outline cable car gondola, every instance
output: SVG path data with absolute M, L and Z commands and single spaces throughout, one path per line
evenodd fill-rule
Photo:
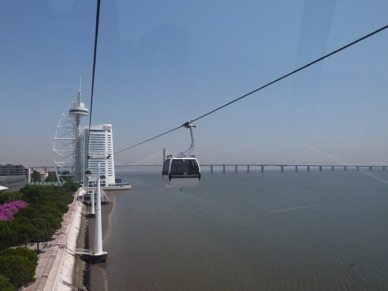
M 195 156 L 187 155 L 194 149 L 194 142 L 192 130 L 193 125 L 185 124 L 185 127 L 190 129 L 191 139 L 191 145 L 189 149 L 185 152 L 181 153 L 178 157 L 168 156 L 163 165 L 162 173 L 162 177 L 166 187 L 173 188 L 185 188 L 196 187 L 199 182 L 201 178 L 201 173 L 199 164 Z
M 163 168 L 163 172 L 162 174 L 164 182 L 167 187 L 174 188 L 183 188 L 196 187 L 201 177 L 200 167 L 196 158 L 192 157 L 184 157 L 180 158 L 168 157 L 164 163 Z

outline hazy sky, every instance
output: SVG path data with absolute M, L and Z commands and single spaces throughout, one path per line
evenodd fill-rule
M 388 1 L 384 0 L 287 0 L 237 1 L 135 0 L 102 0 L 92 123 L 113 123 L 115 152 L 123 149 L 194 119 L 319 57 L 388 24 Z M 381 33 L 289 78 L 252 95 L 196 122 L 195 137 L 195 153 L 201 163 L 315 163 L 388 164 L 388 29 Z M 52 165 L 52 150 L 56 128 L 62 113 L 76 96 L 81 75 L 83 100 L 89 108 L 90 100 L 96 1 L 86 0 L 0 0 L 0 133 L 0 164 L 22 164 L 26 166 Z M 189 131 L 183 128 L 151 142 L 116 155 L 116 165 L 147 161 L 160 162 L 162 148 L 178 153 L 190 146 Z

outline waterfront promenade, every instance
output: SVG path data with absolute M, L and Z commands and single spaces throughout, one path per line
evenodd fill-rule
M 40 251 L 38 265 L 36 271 L 35 277 L 35 282 L 21 290 L 28 291 L 46 291 L 53 290 L 57 291 L 82 290 L 82 286 L 73 286 L 75 272 L 74 271 L 74 267 L 76 258 L 74 254 L 76 247 L 78 234 L 80 230 L 83 205 L 81 201 L 74 200 L 70 205 L 68 212 L 64 216 L 61 228 L 57 230 L 52 239 L 52 240 L 46 243 L 40 243 Z

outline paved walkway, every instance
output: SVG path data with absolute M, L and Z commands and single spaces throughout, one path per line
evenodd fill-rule
M 22 290 L 27 291 L 35 291 L 62 290 L 64 291 L 73 290 L 72 280 L 73 282 L 73 270 L 75 259 L 73 254 L 76 247 L 76 243 L 81 221 L 82 209 L 82 202 L 74 200 L 70 206 L 69 210 L 64 216 L 61 228 L 55 233 L 50 242 L 46 243 L 42 243 L 39 245 L 42 252 L 39 256 L 38 266 L 37 267 L 35 277 L 35 282 Z

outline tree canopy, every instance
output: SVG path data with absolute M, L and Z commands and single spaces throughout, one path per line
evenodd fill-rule
M 8 279 L 3 276 L 5 275 L 0 274 L 0 290 L 5 291 L 15 291 L 15 286 L 10 283 Z
M 10 248 L 19 245 L 27 246 L 28 244 L 37 243 L 37 251 L 39 252 L 39 243 L 47 240 L 60 228 L 64 213 L 68 211 L 68 207 L 74 198 L 72 194 L 79 188 L 79 184 L 67 183 L 63 186 L 59 187 L 54 186 L 32 185 L 28 185 L 17 192 L 8 192 L 0 194 L 0 207 L 8 211 L 4 215 L 0 217 L 0 290 L 13 290 L 33 281 L 38 258 L 36 252 L 23 247 Z M 19 208 L 13 206 L 24 206 Z

